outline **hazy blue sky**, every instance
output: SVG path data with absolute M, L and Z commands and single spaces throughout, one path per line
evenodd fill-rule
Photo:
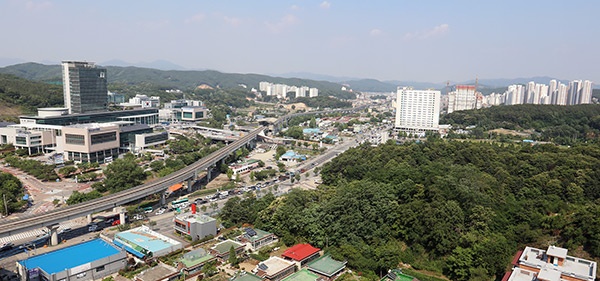
M 304 72 L 385 80 L 404 80 L 437 82 L 470 80 L 476 78 L 515 78 L 547 75 L 563 79 L 590 79 L 600 84 L 600 1 L 537 1 L 533 0 L 503 1 L 360 1 L 340 0 L 314 1 L 302 0 L 252 1 L 248 0 L 232 1 L 30 1 L 0 0 L 0 24 L 3 28 L 0 49 L 0 58 L 42 62 L 69 59 L 102 62 L 117 59 L 135 63 L 166 60 L 190 69 L 213 69 L 225 72 L 270 74 L 293 72 Z

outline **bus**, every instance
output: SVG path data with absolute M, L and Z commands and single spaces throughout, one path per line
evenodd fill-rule
M 187 207 L 189 205 L 189 201 L 188 198 L 185 198 L 177 200 L 171 202 L 171 207 L 172 209 L 183 208 Z

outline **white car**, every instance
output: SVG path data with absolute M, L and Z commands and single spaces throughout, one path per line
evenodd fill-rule
M 161 209 L 163 208 L 159 209 L 156 213 L 156 215 L 160 215 L 164 213 L 165 213 L 165 209 Z

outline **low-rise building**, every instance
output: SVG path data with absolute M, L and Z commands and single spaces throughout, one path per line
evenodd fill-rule
M 256 275 L 265 279 L 269 281 L 279 281 L 292 274 L 296 271 L 296 266 L 294 262 L 288 261 L 276 256 L 273 256 L 268 259 L 264 261 L 259 263 L 253 271 Z
M 130 230 L 118 233 L 114 237 L 113 242 L 118 246 L 123 248 L 128 252 L 140 258 L 153 257 L 158 257 L 166 255 L 172 252 L 183 248 L 182 243 L 154 231 L 152 231 L 148 226 L 142 226 Z
M 282 281 L 323 281 L 322 277 L 307 270 L 307 269 L 303 269 L 299 271 L 298 271 L 283 279 Z
M 239 255 L 244 252 L 244 245 L 235 241 L 229 239 L 224 241 L 217 244 L 210 248 L 210 253 L 223 261 L 225 261 L 229 259 L 230 250 L 233 246 L 236 255 Z
M 333 281 L 342 273 L 346 266 L 346 261 L 342 262 L 335 260 L 329 255 L 325 255 L 318 258 L 307 264 L 307 269 L 317 274 L 327 281 Z
M 294 150 L 289 150 L 284 154 L 280 156 L 280 161 L 291 162 L 297 162 L 304 161 L 307 159 L 305 155 L 298 154 L 293 151 Z
M 96 239 L 89 241 L 35 256 L 16 262 L 17 269 L 22 281 L 32 281 L 45 280 L 49 281 L 70 280 L 98 280 L 117 272 L 121 269 L 125 268 L 127 261 L 127 256 L 126 252 L 101 239 Z
M 547 250 L 543 250 L 531 247 L 526 247 L 522 252 L 518 252 L 513 261 L 514 268 L 510 275 L 506 274 L 503 280 L 514 281 L 536 280 L 543 281 L 592 281 L 596 279 L 597 263 L 592 261 L 567 255 L 568 250 L 564 248 L 553 246 L 549 246 Z
M 391 269 L 382 279 L 381 277 L 380 281 L 417 281 L 419 280 L 409 275 L 405 274 L 399 269 Z
M 180 271 L 173 267 L 163 263 L 158 263 L 158 265 L 147 269 L 134 276 L 134 281 L 171 281 L 179 279 L 180 275 Z
M 266 245 L 273 243 L 277 241 L 277 237 L 272 233 L 258 229 L 254 228 L 245 228 L 243 234 L 238 238 L 242 243 L 246 243 L 250 248 L 251 250 L 255 251 Z
M 296 262 L 299 268 L 303 267 L 305 265 L 311 261 L 316 259 L 319 257 L 319 253 L 320 249 L 314 247 L 309 244 L 305 243 L 306 244 L 298 244 L 291 247 L 286 250 L 282 255 L 283 258 Z
M 119 129 L 118 125 L 105 123 L 89 123 L 87 124 L 80 124 L 67 126 L 63 127 L 62 131 L 64 135 L 64 153 L 67 160 L 71 160 L 79 162 L 96 162 L 101 163 L 110 162 L 106 159 L 118 158 L 120 141 L 119 134 Z
M 193 241 L 199 240 L 204 238 L 208 236 L 215 236 L 217 229 L 216 221 L 214 218 L 204 215 L 195 213 L 195 211 L 184 213 L 175 217 L 174 222 L 175 223 L 174 227 L 175 231 L 186 235 L 190 235 Z
M 261 281 L 264 279 L 254 274 L 246 272 L 247 271 L 245 271 L 238 272 L 240 273 L 229 280 L 234 281 Z
M 202 248 L 199 248 L 184 254 L 181 258 L 178 263 L 178 270 L 183 270 L 186 277 L 194 276 L 199 274 L 205 264 L 216 260 L 216 257 L 212 255 Z
M 260 165 L 259 160 L 253 159 L 249 159 L 249 160 L 239 164 L 230 165 L 229 168 L 233 170 L 233 175 L 242 174 L 249 172 L 254 169 L 259 167 Z

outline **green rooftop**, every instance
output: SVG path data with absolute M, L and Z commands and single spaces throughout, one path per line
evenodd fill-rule
M 262 281 L 263 279 L 251 273 L 250 273 L 245 272 L 240 275 L 233 278 L 231 281 Z
M 315 272 L 326 276 L 330 276 L 334 275 L 345 268 L 346 262 L 342 262 L 332 259 L 330 255 L 324 255 L 313 261 L 308 264 L 308 269 Z
M 282 281 L 315 281 L 321 278 L 317 275 L 311 272 L 306 269 L 303 269 L 283 279 Z
M 203 249 L 198 249 L 187 253 L 183 255 L 183 256 L 180 260 L 185 266 L 187 268 L 193 267 L 200 264 L 204 263 L 214 258 L 214 256 L 208 253 Z
M 418 280 L 413 277 L 409 275 L 407 275 L 401 272 L 401 270 L 397 269 L 393 269 L 385 276 L 380 280 L 383 281 L 389 281 L 387 280 L 394 281 L 409 281 Z
M 223 254 L 228 253 L 232 246 L 233 246 L 234 249 L 236 249 L 244 245 L 232 240 L 227 240 L 217 244 L 213 247 L 219 254 Z
M 258 229 L 255 228 L 253 229 L 256 233 L 256 235 L 252 236 L 248 236 L 246 233 L 245 236 L 252 242 L 254 242 L 263 238 L 266 236 L 271 235 L 272 233 Z

